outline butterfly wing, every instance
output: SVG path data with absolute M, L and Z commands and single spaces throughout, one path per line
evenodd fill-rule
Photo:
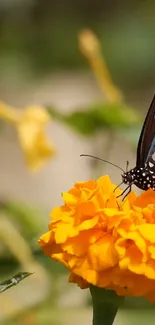
M 155 150 L 155 96 L 154 96 L 150 106 L 146 117 L 144 122 L 142 130 L 140 136 L 138 144 L 137 153 L 137 159 L 136 166 L 139 167 L 143 167 L 148 160 L 148 158 L 152 155 Z

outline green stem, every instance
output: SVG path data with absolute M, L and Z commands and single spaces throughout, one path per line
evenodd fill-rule
M 114 319 L 117 312 L 117 306 L 112 305 L 114 304 L 107 303 L 101 304 L 103 303 L 99 303 L 97 304 L 93 304 L 93 325 L 109 325 L 113 324 Z
M 91 285 L 90 289 L 92 297 L 93 309 L 93 325 L 112 325 L 118 309 L 119 305 L 122 304 L 123 298 L 118 297 L 115 293 L 115 292 L 108 290 L 104 290 L 103 288 L 99 288 Z

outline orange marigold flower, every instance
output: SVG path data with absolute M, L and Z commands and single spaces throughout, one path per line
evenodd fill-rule
M 144 296 L 153 301 L 155 300 L 155 192 L 150 189 L 138 197 L 132 192 L 128 196 L 123 202 L 116 197 L 121 193 L 120 189 L 113 191 L 116 186 L 113 184 L 108 176 L 103 176 L 96 181 L 78 182 L 74 186 L 68 193 L 63 193 L 64 206 L 54 208 L 51 214 L 51 221 L 49 224 L 49 231 L 40 237 L 39 243 L 45 254 L 49 256 L 53 259 L 62 263 L 70 270 L 70 274 L 69 281 L 77 283 L 81 288 L 85 288 L 92 284 L 106 289 L 115 290 L 118 295 L 129 296 Z

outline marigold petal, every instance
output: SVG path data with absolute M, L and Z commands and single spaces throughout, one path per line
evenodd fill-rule
M 135 206 L 138 206 L 144 208 L 149 204 L 155 204 L 155 193 L 152 189 L 148 189 L 150 190 L 145 191 L 138 197 L 137 198 L 134 203 Z
M 123 216 L 124 214 L 124 212 L 116 210 L 117 209 L 109 208 L 104 208 L 103 211 L 108 217 L 117 216 Z
M 49 231 L 48 232 L 41 236 L 39 241 L 40 245 L 45 245 L 50 242 L 50 243 L 54 241 L 54 236 L 53 232 Z
M 68 253 L 75 256 L 83 256 L 87 255 L 89 245 L 93 244 L 102 237 L 103 234 L 101 230 L 97 229 L 91 229 L 88 231 L 86 230 L 79 233 L 79 235 L 73 238 L 69 238 L 66 242 L 62 244 L 62 249 Z
M 68 224 L 64 224 L 62 225 L 58 225 L 60 226 L 55 229 L 55 239 L 56 243 L 61 244 L 59 243 L 64 243 L 68 238 L 72 237 L 77 236 L 79 232 L 78 229 L 79 228 L 74 228 L 72 225 Z
M 76 188 L 86 189 L 90 189 L 88 190 L 93 191 L 96 187 L 96 182 L 93 180 L 88 180 L 90 181 L 81 182 L 77 182 L 75 185 Z
M 93 217 L 95 215 L 96 209 L 93 203 L 94 202 L 88 201 L 86 202 L 82 202 L 80 205 L 80 212 L 83 218 L 84 217 L 90 218 Z
M 123 210 L 124 210 L 128 211 L 131 207 L 132 206 L 134 205 L 137 198 L 136 194 L 135 193 L 131 191 L 123 203 Z
M 145 208 L 143 208 L 142 212 L 144 217 L 146 221 L 146 222 L 151 224 L 155 223 L 155 206 L 154 204 L 150 204 Z
M 107 235 L 102 238 L 98 240 L 95 244 L 91 245 L 90 246 L 88 252 L 88 257 L 91 267 L 96 270 L 99 271 L 103 270 L 107 268 L 113 267 L 118 261 L 118 256 L 114 248 L 112 236 L 108 235 Z
M 69 193 L 63 192 L 62 195 L 62 197 L 64 201 L 67 205 L 75 205 L 77 201 L 77 198 L 73 195 Z
M 119 257 L 119 259 L 123 259 L 124 255 L 125 257 L 126 251 L 126 244 L 125 246 L 126 240 L 122 238 L 118 238 L 120 239 L 116 240 L 115 245 L 116 252 L 118 253 Z
M 140 225 L 138 229 L 140 234 L 144 237 L 142 238 L 144 238 L 152 243 L 155 243 L 155 224 L 144 224 Z
M 99 217 L 97 216 L 91 219 L 87 220 L 86 220 L 83 222 L 78 226 L 79 231 L 86 230 L 86 229 L 90 229 L 94 228 L 97 224 Z
M 51 215 L 51 219 L 52 219 L 50 223 L 49 224 L 49 229 L 51 229 L 54 224 L 60 221 L 60 222 L 69 223 L 67 224 L 73 223 L 73 218 L 70 212 L 66 211 L 63 207 L 57 207 L 55 208 L 54 208 Z
M 51 257 L 52 257 L 53 252 L 54 253 L 58 253 L 62 252 L 61 246 L 55 243 L 53 233 L 49 232 L 47 233 L 42 236 L 41 237 L 39 241 L 38 242 L 40 246 L 43 250 L 45 255 L 47 255 Z
M 53 253 L 52 255 L 52 259 L 53 259 L 58 262 L 61 262 L 65 267 L 69 268 L 67 255 L 63 252 L 61 253 Z
M 70 267 L 74 274 L 75 274 L 81 277 L 86 281 L 91 284 L 96 285 L 98 282 L 98 272 L 91 268 L 90 269 L 90 265 L 86 259 L 80 259 L 76 260 L 70 259 L 69 264 Z
M 149 260 L 149 264 L 145 264 L 145 275 L 147 278 L 155 280 L 155 260 L 151 259 Z
M 146 253 L 147 249 L 146 243 L 144 239 L 140 236 L 138 232 L 135 231 L 131 232 L 125 232 L 124 230 L 120 229 L 119 228 L 118 232 L 122 237 L 126 239 L 126 243 L 127 247 L 129 247 L 134 244 L 133 243 L 134 241 L 135 246 L 144 254 Z M 133 253 L 134 255 L 134 250 Z
M 152 259 L 155 260 L 155 246 L 151 245 L 148 247 L 148 252 L 149 252 Z
M 89 283 L 85 281 L 82 277 L 75 275 L 77 274 L 71 273 L 70 272 L 69 281 L 70 283 L 74 283 L 78 284 L 78 285 L 81 289 L 85 289 L 89 287 Z

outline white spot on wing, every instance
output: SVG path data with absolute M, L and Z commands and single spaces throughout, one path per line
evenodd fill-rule
M 152 155 L 152 158 L 155 162 L 155 151 Z
M 155 165 L 151 162 L 149 162 L 149 166 L 152 167 Z

